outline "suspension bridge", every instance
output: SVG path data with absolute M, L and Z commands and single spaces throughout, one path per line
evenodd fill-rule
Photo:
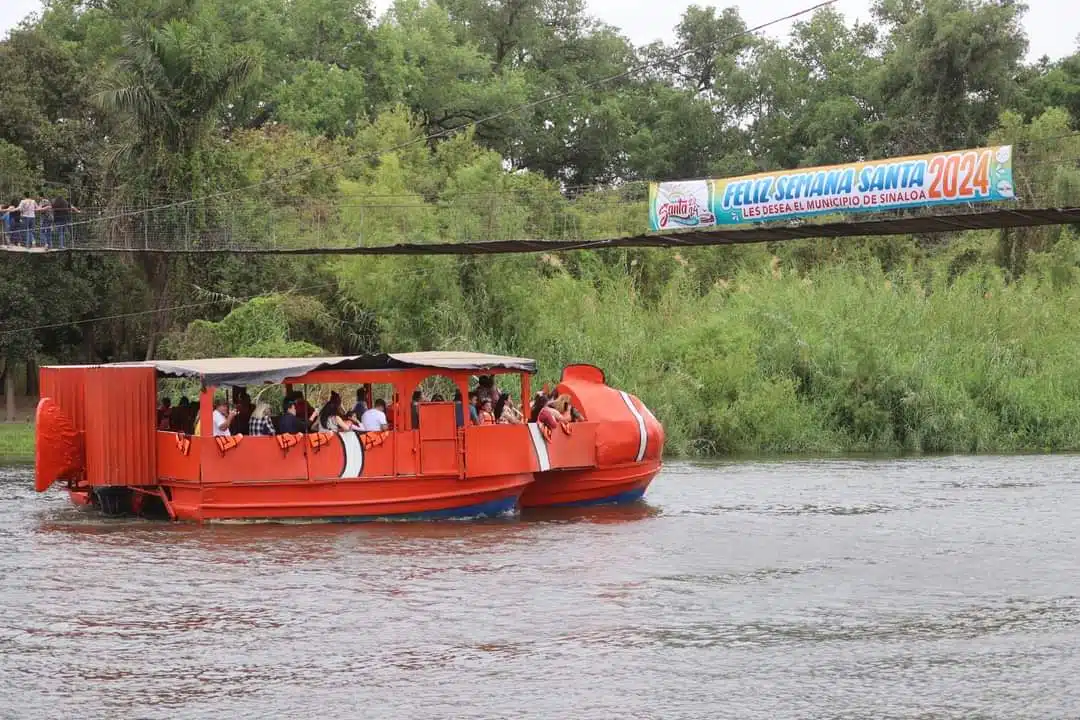
M 1062 136 L 1018 144 L 1013 167 L 1016 199 L 1005 202 L 976 203 L 863 213 L 672 232 L 648 232 L 648 183 L 634 181 L 607 188 L 576 188 L 562 194 L 510 190 L 459 194 L 451 198 L 424 198 L 415 194 L 291 201 L 279 194 L 275 200 L 244 198 L 185 199 L 148 208 L 84 208 L 67 227 L 62 249 L 55 227 L 48 237 L 42 222 L 28 247 L 25 234 L 6 234 L 1 250 L 12 254 L 105 253 L 299 255 L 465 255 L 554 252 L 616 248 L 681 248 L 811 239 L 934 234 L 1080 224 L 1080 132 Z

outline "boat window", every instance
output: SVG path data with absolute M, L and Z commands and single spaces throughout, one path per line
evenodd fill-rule
M 419 429 L 420 421 L 419 407 L 423 404 L 434 403 L 457 403 L 459 408 L 457 412 L 459 426 L 463 424 L 464 408 L 457 386 L 453 378 L 445 375 L 434 374 L 427 377 L 413 389 L 408 398 L 408 420 L 410 429 Z

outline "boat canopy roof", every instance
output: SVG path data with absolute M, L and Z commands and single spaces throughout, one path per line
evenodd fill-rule
M 538 364 L 532 359 L 468 352 L 438 351 L 327 357 L 292 358 L 250 358 L 244 357 L 189 360 L 163 360 L 129 363 L 117 363 L 112 366 L 137 367 L 154 367 L 160 376 L 199 378 L 204 386 L 275 384 L 320 370 L 389 370 L 427 368 L 439 370 L 483 372 L 497 370 L 536 373 Z

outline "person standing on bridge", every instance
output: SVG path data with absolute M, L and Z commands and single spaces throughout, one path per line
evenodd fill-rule
M 19 203 L 18 209 L 21 219 L 21 228 L 24 235 L 25 246 L 30 249 L 34 243 L 34 235 L 36 220 L 36 214 L 39 206 L 37 201 L 27 193 L 26 197 Z
M 65 249 L 65 242 L 69 234 L 72 230 L 71 225 L 72 213 L 81 213 L 80 209 L 72 205 L 62 194 L 52 199 L 51 204 L 53 219 L 53 227 L 60 249 Z
M 14 244 L 16 241 L 19 225 L 18 203 L 17 199 L 12 201 L 10 205 L 4 205 L 0 206 L 0 220 L 2 220 L 2 227 L 0 227 L 0 235 L 3 245 Z

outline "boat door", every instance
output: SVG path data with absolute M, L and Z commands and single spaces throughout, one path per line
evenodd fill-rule
M 456 422 L 455 403 L 422 403 L 418 409 L 420 422 L 419 437 L 420 475 L 459 475 L 463 474 L 462 457 L 458 440 L 458 430 Z

